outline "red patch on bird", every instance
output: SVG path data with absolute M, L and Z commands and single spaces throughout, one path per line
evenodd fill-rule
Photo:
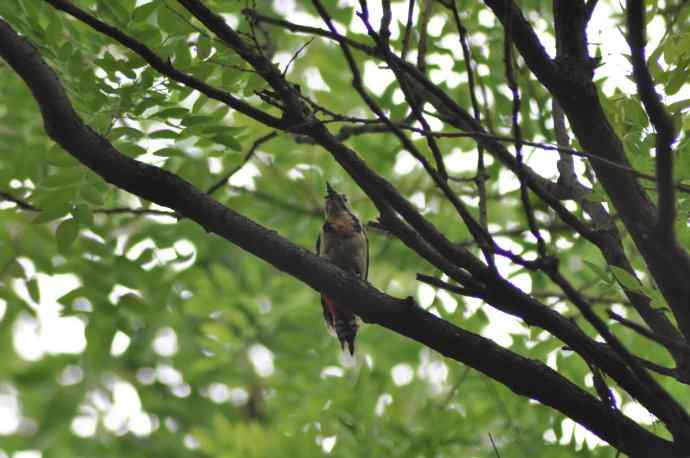
M 330 313 L 331 322 L 330 324 L 331 326 L 335 326 L 335 320 L 337 307 L 335 303 L 334 303 L 326 296 L 324 296 L 324 301 Z

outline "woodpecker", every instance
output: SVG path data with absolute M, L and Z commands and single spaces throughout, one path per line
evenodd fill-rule
M 324 212 L 325 220 L 317 240 L 316 249 L 317 254 L 344 270 L 348 271 L 366 281 L 368 276 L 369 257 L 368 240 L 364 228 L 359 219 L 351 209 L 346 195 L 337 193 L 327 181 Z M 338 338 L 343 350 L 346 343 L 350 354 L 354 355 L 354 342 L 358 327 L 355 315 L 347 303 L 336 303 L 323 294 L 321 300 L 325 320 L 328 327 Z

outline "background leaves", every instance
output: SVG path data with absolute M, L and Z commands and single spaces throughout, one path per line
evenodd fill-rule
M 355 363 L 345 361 L 323 325 L 316 293 L 186 220 L 157 213 L 165 211 L 111 187 L 48 141 L 31 94 L 6 66 L 0 79 L 0 188 L 41 211 L 21 210 L 9 202 L 0 213 L 1 321 L 0 406 L 15 405 L 16 426 L 0 432 L 0 448 L 6 453 L 35 448 L 48 455 L 235 456 L 494 456 L 490 432 L 503 456 L 611 456 L 611 449 L 581 447 L 583 434 L 557 413 L 524 400 L 497 383 L 376 326 L 364 326 Z M 205 190 L 230 171 L 238 170 L 216 196 L 221 202 L 278 231 L 300 245 L 311 248 L 318 232 L 324 180 L 350 195 L 355 209 L 366 222 L 376 218 L 378 213 L 325 152 L 284 133 L 264 143 L 246 160 L 252 144 L 272 131 L 154 72 L 143 61 L 95 32 L 35 0 L 7 0 L 0 5 L 0 15 L 34 42 L 50 65 L 57 70 L 81 116 L 125 153 L 173 172 Z M 552 337 L 507 319 L 482 304 L 417 284 L 414 274 L 431 270 L 428 265 L 387 235 L 371 231 L 371 283 L 393 295 L 417 297 L 421 305 L 470 331 L 491 335 L 518 353 L 548 362 L 575 383 L 592 391 L 590 369 Z M 264 110 L 272 109 L 253 94 L 266 85 L 231 52 L 190 24 L 189 16 L 172 2 L 99 1 L 83 0 L 74 2 L 147 44 L 179 68 L 215 86 L 245 96 Z M 365 108 L 353 91 L 338 48 L 320 38 L 309 43 L 287 69 L 287 62 L 310 40 L 306 36 L 271 27 L 266 52 L 304 93 L 335 112 L 361 116 Z M 373 169 L 387 177 L 454 241 L 466 242 L 470 234 L 421 168 L 408 160 L 392 135 L 354 135 L 348 142 Z M 476 1 L 462 11 L 465 26 L 474 34 L 472 49 L 485 96 L 483 117 L 501 134 L 509 127 L 510 98 L 506 96 L 502 59 L 502 30 L 482 15 L 486 10 Z M 546 215 L 541 223 L 549 229 L 565 270 L 575 285 L 604 305 L 623 299 L 613 280 L 629 282 L 624 271 L 608 269 L 598 253 Z M 469 106 L 467 78 L 448 11 L 438 8 L 429 59 L 432 78 L 463 106 Z M 636 169 L 653 174 L 648 121 L 637 99 L 621 91 L 607 91 L 606 107 Z M 488 163 L 491 231 L 505 231 L 526 226 L 514 179 L 497 163 Z M 688 62 L 686 21 L 680 20 L 659 43 L 657 55 L 665 60 L 654 68 L 669 96 L 683 89 Z M 519 64 L 519 81 L 526 98 L 521 126 L 526 139 L 553 141 L 549 96 Z M 385 71 L 361 54 L 354 55 L 379 103 L 400 119 L 407 110 L 396 83 L 385 84 Z M 475 144 L 466 138 L 439 140 L 455 179 L 472 178 L 476 158 Z M 576 320 L 580 320 L 538 274 L 515 269 L 510 276 Z M 240 13 L 244 2 L 210 1 L 206 4 L 246 34 L 252 30 Z M 616 329 L 627 345 L 652 360 L 671 364 L 665 354 L 624 329 Z M 337 21 L 346 26 L 356 23 L 352 8 L 334 1 L 324 2 Z M 534 241 L 522 231 L 502 236 L 519 252 L 534 251 Z M 556 163 L 548 151 L 528 151 L 530 164 Z M 476 208 L 476 194 L 470 185 L 457 184 L 455 191 Z M 533 16 L 551 14 L 542 2 L 521 2 Z M 686 99 L 671 105 L 681 124 L 688 123 Z M 678 165 L 677 180 L 688 180 L 688 168 Z M 278 15 L 282 10 L 260 3 L 261 11 Z M 346 36 L 361 39 L 363 31 L 352 26 Z M 62 337 L 75 343 L 67 349 L 54 345 Z M 688 239 L 687 226 L 681 225 L 679 237 Z M 636 403 L 618 393 L 624 406 Z M 315 13 L 298 4 L 299 14 Z M 429 155 L 423 140 L 415 144 Z

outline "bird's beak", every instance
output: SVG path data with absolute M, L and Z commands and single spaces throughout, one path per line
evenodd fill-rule
M 332 196 L 337 195 L 337 193 L 332 187 L 329 182 L 326 182 L 327 197 L 328 196 Z

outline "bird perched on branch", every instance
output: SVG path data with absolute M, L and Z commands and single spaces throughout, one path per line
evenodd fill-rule
M 326 183 L 325 207 L 324 211 L 325 221 L 323 225 L 317 242 L 316 249 L 317 254 L 344 270 L 352 273 L 362 279 L 367 280 L 369 263 L 368 240 L 364 228 L 359 219 L 351 209 L 346 195 L 337 193 L 330 184 Z M 324 317 L 330 330 L 334 332 L 338 338 L 342 349 L 347 344 L 350 354 L 354 354 L 354 342 L 358 327 L 355 315 L 348 303 L 336 303 L 326 296 L 322 294 L 321 299 Z

